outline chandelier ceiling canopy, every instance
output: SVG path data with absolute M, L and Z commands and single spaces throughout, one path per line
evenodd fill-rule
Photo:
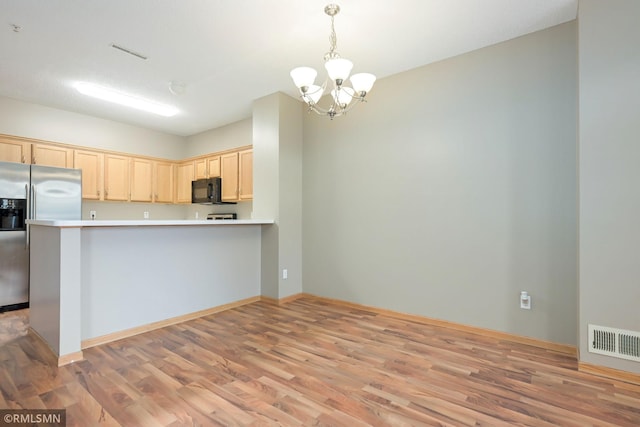
M 322 85 L 316 85 L 315 80 L 317 72 L 314 68 L 304 66 L 293 69 L 290 73 L 303 101 L 307 104 L 310 111 L 333 118 L 345 114 L 357 104 L 364 101 L 367 94 L 372 88 L 376 78 L 372 73 L 360 73 L 349 76 L 354 64 L 347 59 L 341 57 L 336 50 L 337 40 L 334 25 L 334 17 L 340 12 L 340 7 L 336 4 L 328 4 L 323 11 L 331 18 L 330 49 L 324 56 L 325 66 L 328 76 Z M 318 103 L 329 86 L 329 79 L 331 83 L 330 93 L 331 97 L 331 104 L 326 108 L 320 107 Z M 348 78 L 351 86 L 345 84 Z

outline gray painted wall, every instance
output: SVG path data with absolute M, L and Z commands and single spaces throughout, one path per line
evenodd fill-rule
M 81 330 L 82 316 L 80 305 L 82 283 L 80 269 L 81 260 L 80 242 L 80 228 L 56 228 L 31 225 L 30 300 L 29 320 L 30 326 L 45 340 L 56 355 L 61 356 L 68 355 L 81 351 Z
M 148 156 L 177 160 L 185 157 L 185 138 L 108 120 L 15 100 L 7 98 L 0 97 L 0 133 L 55 142 Z
M 82 290 L 82 339 L 89 339 L 234 302 L 260 295 L 260 225 L 222 225 L 212 226 L 104 227 L 83 227 L 81 236 L 82 254 L 81 262 Z
M 640 373 L 640 364 L 633 362 L 588 353 L 588 324 L 640 331 L 640 258 L 636 244 L 640 241 L 640 192 L 637 187 L 640 180 L 640 52 L 637 45 L 640 38 L 640 27 L 637 22 L 640 15 L 640 2 L 632 0 L 619 0 L 604 2 L 592 0 L 581 0 L 579 11 L 579 57 L 580 113 L 579 122 L 580 144 L 580 257 L 579 261 L 580 283 L 580 361 Z
M 296 100 L 279 92 L 280 119 L 279 182 L 280 189 L 278 222 L 279 226 L 279 250 L 280 254 L 279 297 L 283 298 L 300 293 L 303 289 L 302 276 L 302 170 L 303 144 L 303 110 L 301 104 Z M 282 269 L 288 269 L 288 279 L 283 278 Z
M 254 101 L 253 110 L 254 193 L 253 212 L 254 218 L 274 218 L 275 224 L 270 227 L 262 227 L 262 295 L 279 299 L 302 292 L 302 123 L 302 107 L 298 101 L 281 93 L 276 93 Z M 284 268 L 288 270 L 288 278 L 284 279 L 282 272 Z
M 263 227 L 261 241 L 261 295 L 273 298 L 279 298 L 278 274 L 279 264 L 279 225 L 278 220 L 280 191 L 279 182 L 279 99 L 274 94 L 254 101 L 253 106 L 253 164 L 254 192 L 253 213 L 254 217 L 271 218 L 276 222 L 272 227 Z
M 30 301 L 29 326 L 35 330 L 49 345 L 56 355 L 66 354 L 60 352 L 60 296 L 61 292 L 60 276 L 61 238 L 59 229 L 30 226 L 31 238 L 30 253 L 38 262 L 30 262 Z M 79 346 L 74 351 L 80 351 Z
M 185 157 L 192 157 L 215 152 L 222 151 L 252 144 L 252 133 L 253 129 L 252 124 L 252 118 L 243 120 L 187 137 L 186 140 L 186 146 Z
M 304 115 L 303 198 L 303 278 L 304 292 L 567 344 L 576 344 L 577 295 L 576 258 L 576 125 L 577 115 L 576 64 L 576 23 L 573 22 L 377 81 L 368 103 L 333 121 L 313 115 Z M 519 291 L 527 289 L 533 298 L 533 310 L 519 309 Z
M 144 212 L 149 212 L 149 219 L 193 219 L 193 216 L 189 217 L 187 211 L 189 205 L 173 205 L 154 203 L 120 202 L 107 202 L 83 200 L 82 205 L 82 219 L 87 220 L 91 219 L 90 212 L 95 211 L 97 220 L 135 220 L 144 219 Z M 206 212 L 202 218 L 204 219 Z

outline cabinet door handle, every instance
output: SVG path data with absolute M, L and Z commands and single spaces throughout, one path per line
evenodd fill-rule
M 26 163 L 26 159 L 24 155 L 22 155 L 22 160 L 21 161 L 22 163 Z

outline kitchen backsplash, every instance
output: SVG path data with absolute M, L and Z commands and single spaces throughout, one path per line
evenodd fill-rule
M 145 219 L 145 212 L 148 212 L 148 219 L 166 219 L 170 220 L 181 219 L 196 219 L 196 212 L 198 219 L 204 220 L 208 214 L 212 212 L 219 213 L 236 213 L 238 219 L 251 219 L 252 207 L 252 201 L 241 202 L 234 205 L 193 205 L 189 204 L 181 205 L 157 204 L 126 202 L 106 202 L 88 201 L 84 200 L 82 204 L 82 219 L 87 220 L 91 219 L 91 212 L 94 211 L 96 220 L 137 220 Z
M 252 219 L 252 201 L 244 201 L 236 204 L 224 205 L 200 205 L 198 204 L 186 205 L 187 209 L 185 219 L 196 219 L 196 213 L 197 215 L 197 219 L 206 219 L 207 214 L 212 213 L 237 213 L 237 219 Z

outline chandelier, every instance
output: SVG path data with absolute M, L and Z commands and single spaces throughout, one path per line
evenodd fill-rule
M 316 70 L 310 67 L 300 67 L 293 69 L 290 73 L 303 101 L 308 105 L 309 111 L 314 111 L 318 114 L 328 116 L 332 119 L 336 116 L 344 115 L 357 104 L 365 101 L 365 96 L 372 88 L 376 78 L 373 74 L 367 73 L 354 74 L 349 78 L 353 63 L 347 59 L 341 58 L 336 49 L 337 40 L 334 25 L 334 17 L 340 12 L 340 7 L 335 4 L 330 4 L 325 7 L 324 12 L 331 17 L 330 50 L 324 55 L 325 67 L 329 78 L 320 86 L 314 84 L 317 74 Z M 327 88 L 328 80 L 332 81 L 331 98 L 331 105 L 327 108 L 320 107 L 318 103 Z M 351 87 L 345 85 L 347 78 L 351 83 Z

